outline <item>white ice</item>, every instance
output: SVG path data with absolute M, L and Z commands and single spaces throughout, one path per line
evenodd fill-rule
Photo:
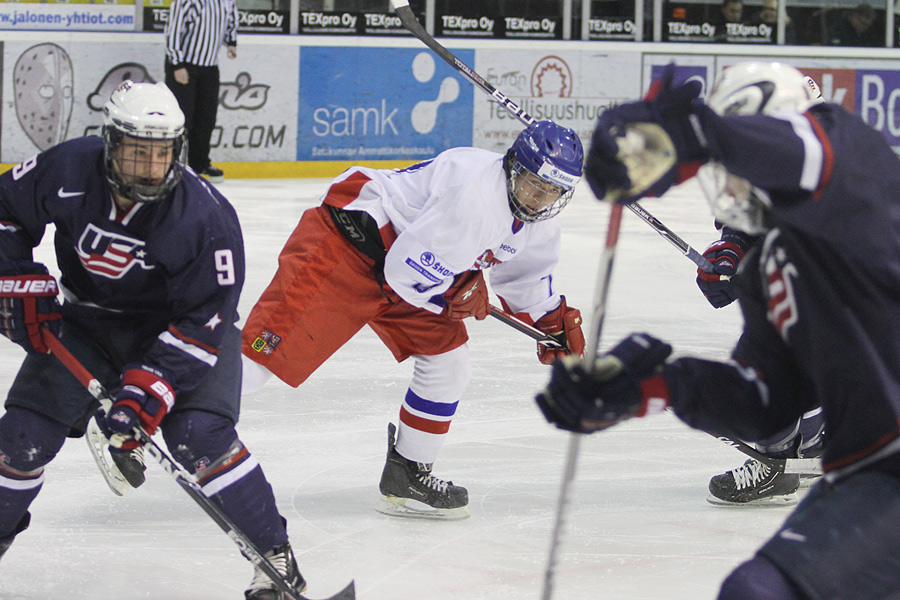
M 297 390 L 272 379 L 260 393 L 245 397 L 238 432 L 262 465 L 274 489 L 312 599 L 328 596 L 355 578 L 359 598 L 366 600 L 517 600 L 541 598 L 569 435 L 546 424 L 532 398 L 548 379 L 548 369 L 536 361 L 534 342 L 492 318 L 468 325 L 474 373 L 434 472 L 469 488 L 471 517 L 462 521 L 438 522 L 392 518 L 374 511 L 385 453 L 387 423 L 396 417 L 411 374 L 411 364 L 397 364 L 373 333 L 366 328 Z M 709 477 L 742 464 L 744 456 L 668 414 L 634 421 L 583 439 L 554 578 L 554 600 L 714 599 L 722 579 L 767 539 L 788 514 L 788 508 L 717 508 L 705 502 Z M 116 498 L 102 481 L 83 441 L 71 439 L 47 469 L 45 487 L 32 506 L 33 526 L 17 538 L 0 565 L 1 600 L 240 599 L 253 571 L 233 544 L 156 464 L 149 465 L 146 485 Z M 673 343 L 677 353 L 724 359 L 736 339 L 742 322 L 737 307 L 712 310 L 694 285 L 695 266 L 645 223 L 626 210 L 600 347 L 607 348 L 631 331 L 647 331 Z M 245 316 L 275 271 L 278 251 L 305 209 L 316 204 L 328 180 L 228 180 L 219 187 L 235 205 L 243 223 L 248 266 L 240 313 Z M 583 184 L 563 214 L 563 256 L 555 282 L 571 304 L 589 316 L 609 210 Z M 682 191 L 643 206 L 700 252 L 716 235 L 708 209 L 700 195 Z M 0 386 L 9 387 L 23 355 L 13 343 L 0 341 Z M 38 255 L 53 263 L 46 239 Z

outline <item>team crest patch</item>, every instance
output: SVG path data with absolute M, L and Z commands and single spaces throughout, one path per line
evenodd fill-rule
M 272 354 L 282 339 L 280 336 L 274 334 L 268 330 L 264 330 L 253 342 L 251 345 L 252 350 L 268 355 Z

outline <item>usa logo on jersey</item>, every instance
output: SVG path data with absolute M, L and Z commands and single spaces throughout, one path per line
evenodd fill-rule
M 763 253 L 764 257 L 762 262 L 768 298 L 767 307 L 768 319 L 776 328 L 783 339 L 787 340 L 789 330 L 798 320 L 798 308 L 794 288 L 794 282 L 798 275 L 796 267 L 788 258 L 783 247 L 772 243 L 777 237 L 779 231 L 775 229 L 767 238 Z
M 94 274 L 113 279 L 120 279 L 136 265 L 145 270 L 150 270 L 154 267 L 145 263 L 144 259 L 146 255 L 145 242 L 119 234 L 105 231 L 93 224 L 88 224 L 78 241 L 76 251 L 84 268 Z

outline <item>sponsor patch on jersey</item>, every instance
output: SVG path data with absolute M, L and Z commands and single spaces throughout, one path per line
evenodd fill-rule
M 431 281 L 436 282 L 436 283 L 442 281 L 442 279 L 435 276 L 426 268 L 411 258 L 407 257 L 405 261 L 407 265 Z
M 263 330 L 263 332 L 252 342 L 251 347 L 254 351 L 267 355 L 272 354 L 282 339 L 282 338 L 268 330 Z
M 84 268 L 93 274 L 112 279 L 122 279 L 133 267 L 137 266 L 145 270 L 152 270 L 155 266 L 147 264 L 144 260 L 147 254 L 144 241 L 119 234 L 106 231 L 93 224 L 88 224 L 80 236 L 75 249 Z

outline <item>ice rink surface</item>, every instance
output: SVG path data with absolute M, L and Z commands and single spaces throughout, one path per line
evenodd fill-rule
M 262 465 L 276 492 L 311 599 L 333 594 L 353 577 L 362 600 L 523 600 L 540 598 L 569 436 L 546 424 L 532 398 L 548 379 L 548 368 L 536 361 L 534 341 L 491 318 L 468 325 L 474 373 L 434 472 L 469 489 L 471 517 L 462 521 L 440 522 L 392 518 L 375 512 L 389 420 L 396 420 L 413 365 L 396 363 L 371 330 L 365 329 L 297 390 L 273 379 L 261 392 L 245 397 L 238 432 Z M 717 508 L 705 502 L 709 477 L 742 464 L 744 456 L 668 414 L 634 421 L 584 439 L 556 571 L 555 600 L 702 600 L 715 598 L 721 580 L 773 533 L 790 508 Z M 253 571 L 231 542 L 156 463 L 148 465 L 148 483 L 123 497 L 114 497 L 100 477 L 83 440 L 70 440 L 47 470 L 44 489 L 32 506 L 32 527 L 18 537 L 0 565 L 0 600 L 113 600 L 147 598 L 158 600 L 240 600 Z M 738 308 L 711 309 L 694 284 L 695 267 L 651 228 L 626 209 L 600 348 L 606 349 L 631 331 L 648 331 L 674 344 L 677 353 L 725 358 L 741 329 Z M 299 218 L 327 188 L 328 180 L 233 180 L 218 186 L 238 209 L 246 239 L 248 274 L 240 307 L 244 318 L 274 273 L 277 255 Z M 563 254 L 555 282 L 571 304 L 589 315 L 609 210 L 583 184 L 563 214 Z M 678 190 L 663 199 L 644 201 L 643 206 L 700 252 L 716 235 L 705 201 L 690 190 Z M 7 390 L 24 354 L 5 339 L 0 342 L 0 386 Z M 37 255 L 52 265 L 47 236 Z

